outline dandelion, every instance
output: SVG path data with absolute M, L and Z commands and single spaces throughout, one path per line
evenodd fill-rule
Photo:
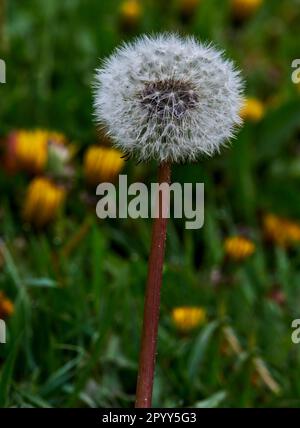
M 232 12 L 235 18 L 242 20 L 246 19 L 250 17 L 259 9 L 263 2 L 263 0 L 231 0 L 231 6 Z
M 16 161 L 20 168 L 32 173 L 37 173 L 41 172 L 44 168 L 46 164 L 47 160 L 47 138 L 48 134 L 42 131 L 19 131 L 16 135 L 15 151 Z
M 4 319 L 8 318 L 13 314 L 14 310 L 14 305 L 12 301 L 8 298 L 6 296 L 4 292 L 2 291 L 0 291 L 0 319 Z
M 247 98 L 241 110 L 240 111 L 240 115 L 244 121 L 257 122 L 259 122 L 264 116 L 265 112 L 265 108 L 263 103 L 259 100 L 255 98 Z
M 250 240 L 244 237 L 240 236 L 233 236 L 235 237 L 230 237 L 225 240 L 224 247 L 225 253 L 228 257 L 229 258 L 235 261 L 242 261 L 251 256 L 255 251 L 255 244 Z
M 96 119 L 99 124 L 105 125 L 117 148 L 127 154 L 135 157 L 140 161 L 147 161 L 153 159 L 160 162 L 180 162 L 195 161 L 205 155 L 212 155 L 234 135 L 234 128 L 242 122 L 239 113 L 242 103 L 241 91 L 242 85 L 239 73 L 230 61 L 224 58 L 222 53 L 210 46 L 199 43 L 195 38 L 182 39 L 175 35 L 163 35 L 151 38 L 146 36 L 118 49 L 104 64 L 103 68 L 97 69 L 94 102 Z
M 287 234 L 291 243 L 299 243 L 300 241 L 300 224 L 291 221 L 287 221 Z
M 239 74 L 232 62 L 226 59 L 223 54 L 210 45 L 200 43 L 194 38 L 184 38 L 171 34 L 150 37 L 143 36 L 132 43 L 124 45 L 105 61 L 102 68 L 98 69 L 96 74 L 94 108 L 97 123 L 107 129 L 115 147 L 119 149 L 128 157 L 133 157 L 140 161 L 156 160 L 159 165 L 158 183 L 171 183 L 171 163 L 196 161 L 205 155 L 209 156 L 219 151 L 224 144 L 228 143 L 236 128 L 242 121 L 239 114 L 242 103 L 242 82 Z M 163 197 L 160 191 L 157 198 L 158 216 L 154 221 L 147 279 L 142 338 L 137 387 L 136 407 L 151 407 L 160 302 L 160 293 L 165 246 L 167 222 L 167 217 L 162 211 Z
M 91 146 L 85 154 L 84 161 L 84 174 L 87 181 L 90 185 L 94 185 L 98 184 L 102 182 L 113 182 L 117 177 L 122 169 L 124 165 L 124 160 L 121 156 L 121 153 L 117 150 L 109 148 L 96 146 Z
M 206 322 L 207 315 L 205 309 L 201 307 L 178 307 L 173 309 L 171 316 L 172 316 L 172 320 L 174 324 L 178 330 L 185 333 L 190 331 L 202 325 Z
M 28 222 L 37 227 L 42 227 L 44 226 L 54 219 L 64 199 L 65 193 L 64 189 L 60 187 L 48 179 L 43 177 L 36 177 L 30 184 L 27 192 L 23 209 L 23 216 L 25 221 Z
M 8 139 L 8 155 L 10 164 L 14 163 L 16 169 L 24 170 L 32 174 L 38 174 L 45 170 L 48 159 L 48 151 L 49 145 L 61 145 L 65 144 L 65 137 L 60 133 L 43 130 L 28 131 L 22 130 L 12 133 Z
M 273 214 L 266 214 L 263 218 L 263 228 L 264 234 L 267 240 L 274 243 L 279 246 L 283 247 L 287 247 L 295 244 L 300 243 L 300 224 L 285 218 L 277 216 Z

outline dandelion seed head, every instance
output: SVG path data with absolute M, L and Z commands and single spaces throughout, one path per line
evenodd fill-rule
M 196 160 L 203 155 L 212 155 L 234 136 L 234 128 L 242 122 L 239 113 L 242 103 L 242 91 L 243 85 L 239 74 L 232 62 L 224 58 L 223 53 L 208 45 L 200 43 L 194 38 L 183 38 L 169 33 L 153 37 L 143 36 L 130 44 L 126 44 L 116 50 L 96 73 L 94 108 L 97 122 L 107 129 L 117 148 L 141 161 L 155 159 L 161 162 L 165 161 L 178 162 Z

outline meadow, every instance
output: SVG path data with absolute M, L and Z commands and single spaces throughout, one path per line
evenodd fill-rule
M 299 57 L 300 0 L 169 0 L 116 0 L 73 0 L 41 2 L 37 0 L 0 0 L 0 57 L 6 63 L 6 83 L 0 83 L 0 318 L 6 322 L 6 344 L 0 343 L 0 407 L 132 407 L 134 403 L 145 285 L 152 219 L 98 219 L 96 213 L 96 187 L 99 182 L 117 182 L 119 174 L 128 174 L 128 182 L 156 182 L 156 164 L 126 160 L 112 147 L 109 138 L 98 130 L 93 117 L 92 85 L 95 69 L 116 46 L 141 34 L 173 31 L 212 42 L 227 53 L 241 69 L 245 82 L 246 102 L 241 114 L 245 122 L 231 145 L 213 158 L 204 158 L 198 163 L 174 166 L 172 178 L 175 183 L 205 183 L 205 219 L 203 229 L 187 231 L 184 219 L 171 219 L 169 223 L 163 281 L 157 364 L 153 403 L 154 407 L 300 407 L 300 345 L 292 342 L 292 322 L 300 316 L 300 83 L 292 80 L 293 61 Z

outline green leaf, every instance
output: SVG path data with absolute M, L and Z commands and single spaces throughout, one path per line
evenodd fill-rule
M 9 399 L 9 393 L 12 383 L 13 376 L 15 364 L 20 342 L 22 337 L 19 337 L 14 343 L 8 356 L 1 370 L 0 375 L 0 408 L 6 407 Z
M 95 225 L 92 230 L 91 249 L 91 255 L 92 281 L 92 287 L 95 299 L 95 305 L 98 310 L 100 302 L 100 297 L 105 283 L 104 276 L 104 262 L 106 258 L 106 241 L 104 236 L 97 225 Z
M 26 278 L 25 280 L 24 278 L 24 283 L 26 286 L 33 287 L 48 287 L 53 288 L 57 287 L 57 282 L 49 278 Z
M 270 112 L 261 124 L 261 128 L 258 134 L 257 153 L 260 159 L 268 158 L 277 156 L 279 152 L 292 136 L 300 127 L 300 104 L 298 100 L 294 100 L 281 106 L 277 109 Z
M 205 355 L 211 340 L 214 334 L 220 325 L 220 320 L 215 320 L 203 328 L 198 337 L 192 350 L 190 358 L 188 365 L 188 375 L 190 379 L 193 379 L 198 373 Z

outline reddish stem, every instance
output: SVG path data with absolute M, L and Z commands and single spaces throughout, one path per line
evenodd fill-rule
M 160 303 L 160 295 L 165 247 L 167 224 L 167 216 L 162 212 L 163 192 L 159 192 L 158 196 L 159 210 L 157 218 L 154 219 L 150 254 L 148 265 L 148 273 L 144 309 L 144 315 L 139 366 L 135 408 L 147 408 L 151 407 L 154 375 L 159 317 Z M 170 184 L 171 174 L 170 163 L 164 163 L 159 166 L 158 182 Z

